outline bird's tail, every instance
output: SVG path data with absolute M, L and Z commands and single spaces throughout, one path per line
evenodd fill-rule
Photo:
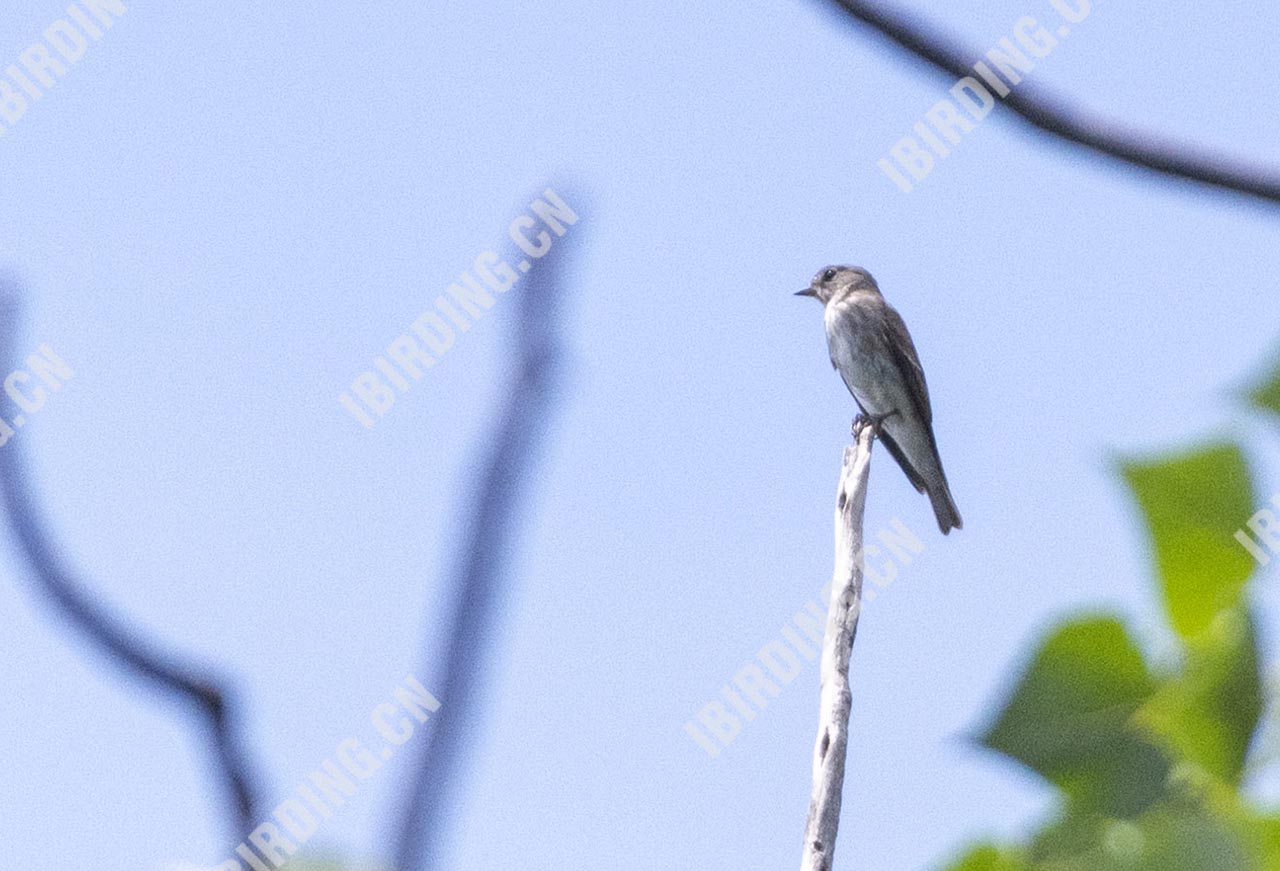
M 963 528 L 963 522 L 944 478 L 938 485 L 929 489 L 929 497 L 940 529 L 944 535 L 948 534 L 952 528 L 959 529 Z

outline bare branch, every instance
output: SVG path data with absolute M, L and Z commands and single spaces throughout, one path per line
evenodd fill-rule
M 1062 100 L 1023 84 L 998 103 L 1043 132 L 1086 149 L 1147 170 L 1194 183 L 1236 192 L 1272 203 L 1280 203 L 1280 176 L 1273 169 L 1249 165 L 1227 157 L 1207 154 L 1202 148 L 1159 141 L 1156 137 L 1135 133 L 1111 121 L 1091 116 Z M 873 29 L 901 48 L 955 79 L 973 75 L 974 56 L 955 47 L 955 43 L 899 13 L 886 10 L 864 0 L 830 0 L 844 13 Z
M 527 504 L 521 491 L 533 479 L 540 438 L 548 426 L 560 353 L 556 327 L 565 282 L 563 260 L 578 238 L 565 237 L 545 256 L 538 260 L 516 290 L 520 305 L 514 319 L 516 335 L 511 347 L 510 391 L 479 475 L 452 572 L 453 606 L 445 647 L 440 697 L 442 705 L 414 775 L 401 824 L 395 867 L 401 871 L 425 871 L 438 863 L 446 814 L 446 798 L 455 784 L 466 745 L 475 745 L 474 735 L 467 735 L 475 716 L 475 691 L 489 652 L 500 633 L 494 629 L 494 607 L 503 584 L 507 558 Z
M 191 663 L 187 658 L 147 640 L 94 597 L 63 560 L 37 506 L 22 459 L 20 436 L 0 448 L 0 493 L 13 534 L 37 581 L 37 589 L 68 619 L 73 627 L 124 669 L 149 682 L 176 701 L 192 706 L 211 750 L 216 772 L 229 798 L 236 842 L 257 824 L 256 779 L 249 756 L 238 734 L 238 711 L 233 694 L 209 670 Z M 0 281 L 0 361 L 16 362 L 15 341 L 19 294 L 13 285 Z
M 863 576 L 863 520 L 874 432 L 870 424 L 860 430 L 854 445 L 845 449 L 835 511 L 835 556 L 821 666 L 820 718 L 813 760 L 813 785 L 803 848 L 802 871 L 831 871 L 839 823 L 848 739 L 848 727 L 852 698 L 847 675 L 860 612 Z

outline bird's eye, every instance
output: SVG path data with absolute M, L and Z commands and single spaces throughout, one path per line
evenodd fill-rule
M 822 276 L 822 282 L 829 282 L 833 280 L 836 275 L 836 269 L 827 269 Z

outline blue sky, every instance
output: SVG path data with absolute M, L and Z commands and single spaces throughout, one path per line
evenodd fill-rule
M 615 868 L 779 867 L 796 861 L 805 813 L 817 698 L 817 668 L 808 667 L 717 759 L 708 759 L 681 727 L 829 578 L 831 501 L 853 404 L 827 361 L 818 307 L 790 295 L 829 261 L 866 265 L 910 325 L 930 380 L 939 442 L 966 529 L 943 540 L 926 504 L 881 451 L 873 464 L 868 525 L 902 518 L 926 550 L 865 612 L 854 657 L 854 718 L 839 866 L 928 869 L 974 836 L 1020 833 L 1050 807 L 1046 789 L 966 745 L 1039 630 L 1073 608 L 1122 608 L 1154 651 L 1165 645 L 1140 525 L 1111 461 L 1227 433 L 1247 437 L 1263 495 L 1277 490 L 1275 431 L 1240 416 L 1229 392 L 1277 347 L 1274 277 L 1280 269 L 1276 211 L 1099 163 L 991 116 L 909 196 L 892 187 L 874 164 L 950 87 L 815 2 L 745 2 L 696 6 L 297 4 L 223 11 L 202 3 L 137 3 L 0 142 L 1 260 L 29 289 L 21 351 L 47 341 L 77 372 L 19 434 L 66 552 L 105 598 L 149 632 L 235 674 L 247 695 L 255 750 L 281 799 L 410 672 L 422 672 L 472 471 L 502 393 L 514 300 L 501 301 L 371 432 L 339 407 L 336 395 L 550 183 L 583 203 L 565 325 L 570 365 L 506 596 L 468 775 L 453 812 L 449 867 L 579 868 L 606 854 Z M 221 859 L 223 824 L 203 754 L 183 718 L 101 662 L 43 602 L 10 544 L 0 560 L 0 696 L 0 830 L 15 868 L 161 867 Z M 1280 136 L 1273 44 L 1280 10 L 1181 3 L 1151 11 L 1103 5 L 1029 77 L 1111 117 L 1263 162 L 1274 160 Z M 392 763 L 316 836 L 314 847 L 370 864 L 386 857 L 405 767 Z M 982 51 L 1049 3 L 1000 0 L 913 8 Z M 0 67 L 14 61 L 66 7 L 18 0 L 0 21 Z M 1258 592 L 1275 617 L 1273 579 L 1264 574 Z

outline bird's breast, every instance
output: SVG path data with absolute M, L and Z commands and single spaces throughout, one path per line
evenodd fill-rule
M 868 412 L 874 414 L 886 413 L 897 407 L 893 394 L 894 377 L 891 360 L 884 345 L 883 331 L 876 328 L 874 317 L 860 306 L 836 303 L 828 307 L 825 318 L 826 331 L 831 358 L 849 389 Z

